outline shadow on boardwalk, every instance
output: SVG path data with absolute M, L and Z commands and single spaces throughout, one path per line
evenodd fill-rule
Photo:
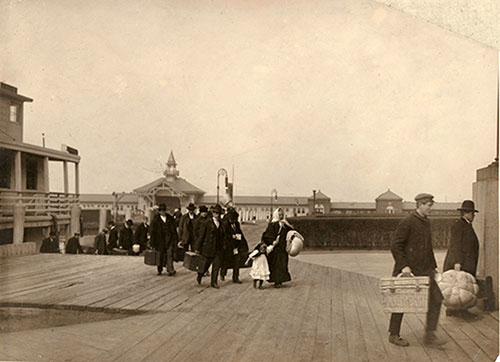
M 281 289 L 273 289 L 269 283 L 264 290 L 252 289 L 248 269 L 241 272 L 243 284 L 234 284 L 229 281 L 222 282 L 219 290 L 208 288 L 208 280 L 198 287 L 194 274 L 178 264 L 176 277 L 157 276 L 155 268 L 144 265 L 142 258 L 114 256 L 68 255 L 34 255 L 0 259 L 0 286 L 2 291 L 0 302 L 2 307 L 42 307 L 85 311 L 79 320 L 71 320 L 72 324 L 53 326 L 49 315 L 43 324 L 31 329 L 0 334 L 0 360 L 69 361 L 387 361 L 494 361 L 498 353 L 498 314 L 483 313 L 479 321 L 467 321 L 441 315 L 439 335 L 449 342 L 441 348 L 427 348 L 422 345 L 425 315 L 405 315 L 402 332 L 411 344 L 406 349 L 387 343 L 388 317 L 383 313 L 378 288 L 378 278 L 290 259 L 290 268 L 293 280 Z M 96 312 L 106 313 L 113 312 L 117 318 L 92 318 Z

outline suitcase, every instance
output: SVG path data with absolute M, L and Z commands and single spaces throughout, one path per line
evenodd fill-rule
M 157 266 L 159 264 L 160 258 L 160 253 L 155 250 L 151 249 L 148 249 L 144 251 L 144 263 L 147 265 Z
M 177 246 L 175 246 L 174 249 L 173 254 L 173 258 L 175 262 L 182 262 L 184 261 L 185 249 Z
M 204 271 L 207 262 L 206 258 L 199 254 L 190 251 L 186 251 L 184 254 L 183 266 L 187 269 L 193 271 L 198 272 L 200 273 Z
M 389 313 L 427 313 L 428 309 L 430 277 L 426 276 L 420 277 L 399 277 L 385 278 L 381 278 L 379 284 L 384 306 L 384 312 Z

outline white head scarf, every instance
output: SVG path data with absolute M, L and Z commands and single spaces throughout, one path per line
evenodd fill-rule
M 279 207 L 273 212 L 272 222 L 279 222 L 280 224 L 280 228 L 285 224 L 289 226 L 290 228 L 294 228 L 293 227 L 288 221 L 286 218 L 286 216 L 283 209 Z M 283 219 L 280 220 L 279 213 L 280 209 L 283 213 Z

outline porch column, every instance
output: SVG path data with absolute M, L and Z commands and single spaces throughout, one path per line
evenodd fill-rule
M 14 158 L 15 164 L 15 191 L 21 192 L 22 188 L 22 175 L 21 156 L 21 152 L 16 150 L 15 155 L 15 160 Z
M 75 194 L 78 195 L 79 195 L 79 163 L 75 162 Z
M 69 193 L 68 178 L 68 166 L 67 161 L 63 161 L 63 165 L 64 183 L 64 193 L 67 194 Z
M 75 205 L 71 207 L 71 221 L 70 228 L 71 226 L 70 235 L 72 236 L 76 233 L 80 233 L 80 219 L 81 211 L 80 207 Z
M 107 210 L 105 209 L 99 209 L 99 231 L 97 232 L 101 232 L 105 227 L 106 229 L 107 219 Z
M 22 244 L 24 239 L 24 235 L 25 213 L 25 206 L 21 204 L 14 204 L 13 207 L 13 244 Z
M 47 194 L 48 193 L 50 192 L 49 177 L 49 159 L 48 157 L 44 157 L 43 165 L 44 179 L 44 190 Z

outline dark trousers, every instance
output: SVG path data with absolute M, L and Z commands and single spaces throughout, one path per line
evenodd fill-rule
M 426 318 L 426 332 L 430 332 L 436 330 L 439 318 L 441 307 L 443 297 L 439 288 L 433 277 L 432 276 L 430 280 L 429 295 L 429 301 L 428 310 Z M 390 335 L 400 335 L 401 324 L 403 317 L 403 313 L 392 313 L 390 318 L 389 331 Z
M 234 263 L 233 270 L 232 280 L 235 281 L 239 280 L 239 272 L 240 258 L 240 254 L 237 254 L 233 256 Z M 222 268 L 221 271 L 221 276 L 222 276 L 226 277 L 228 268 Z
M 159 263 L 157 267 L 158 272 L 161 273 L 163 269 L 164 265 L 165 267 L 166 265 L 167 273 L 171 273 L 175 272 L 173 262 L 174 262 L 173 257 L 173 245 L 169 245 L 166 250 L 162 251 L 160 251 L 160 258 Z
M 202 273 L 198 274 L 204 275 L 208 270 L 211 264 L 212 266 L 212 270 L 210 275 L 211 277 L 211 285 L 217 285 L 218 278 L 222 263 L 222 253 L 218 253 L 213 257 L 206 257 L 206 262 L 205 267 Z

